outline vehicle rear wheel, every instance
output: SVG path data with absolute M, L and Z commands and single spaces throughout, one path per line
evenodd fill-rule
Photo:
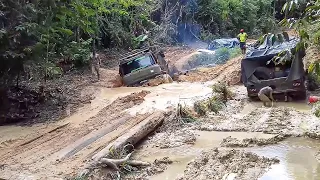
M 291 97 L 295 100 L 306 100 L 307 96 L 307 95 L 306 91 L 299 91 L 301 92 L 297 92 L 293 94 L 292 95 Z
M 256 96 L 249 96 L 249 100 L 255 102 L 255 101 L 259 101 L 259 98 Z

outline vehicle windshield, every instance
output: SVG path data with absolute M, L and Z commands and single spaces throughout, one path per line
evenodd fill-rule
M 128 74 L 139 70 L 155 64 L 155 62 L 153 58 L 149 55 L 144 55 L 146 56 L 143 56 L 133 60 L 121 65 L 120 68 L 120 70 L 123 75 L 127 75 Z

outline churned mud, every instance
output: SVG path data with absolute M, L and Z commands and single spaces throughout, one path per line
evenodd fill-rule
M 266 139 L 252 138 L 248 138 L 241 140 L 234 138 L 230 136 L 224 139 L 223 140 L 220 145 L 223 147 L 229 147 L 233 148 L 238 147 L 247 147 L 262 146 L 274 144 L 276 144 L 281 141 L 282 141 L 287 138 L 286 136 L 282 135 L 276 135 L 276 136 Z
M 127 96 L 117 98 L 115 101 L 103 108 L 94 115 L 82 121 L 79 119 L 66 119 L 61 121 L 60 124 L 53 124 L 49 127 L 42 126 L 34 127 L 35 132 L 30 132 L 24 136 L 20 135 L 20 138 L 12 136 L 12 139 L 8 139 L 1 142 L 0 150 L 0 166 L 5 167 L 0 170 L 0 178 L 13 179 L 25 178 L 38 179 L 44 178 L 53 179 L 58 179 L 64 177 L 71 177 L 78 173 L 82 167 L 86 164 L 86 162 L 97 150 L 102 148 L 146 118 L 149 114 L 139 115 L 133 117 L 124 111 L 129 108 L 142 103 L 146 95 L 151 92 L 146 91 L 139 92 L 130 94 Z M 90 108 L 83 111 L 90 114 Z
M 242 57 L 240 56 L 227 61 L 225 64 L 214 66 L 216 67 L 205 67 L 190 71 L 181 75 L 176 78 L 177 81 L 184 82 L 205 82 L 214 80 L 217 81 L 223 81 L 227 83 L 229 85 L 235 85 L 241 82 L 241 61 Z M 189 59 L 191 58 L 190 56 Z
M 213 179 L 217 180 L 226 179 L 257 179 L 260 177 L 270 168 L 272 164 L 279 163 L 279 160 L 272 158 L 259 157 L 258 155 L 252 153 L 244 152 L 237 150 L 229 150 L 225 151 L 217 149 L 213 149 L 208 151 L 202 152 L 196 159 L 192 161 L 188 164 L 183 176 L 176 179 L 180 180 L 197 179 L 202 180 Z
M 303 142 L 315 142 L 319 137 L 320 120 L 311 113 L 311 107 L 304 102 L 294 102 L 288 103 L 280 102 L 276 102 L 274 107 L 270 108 L 264 108 L 260 102 L 252 102 L 247 98 L 245 87 L 239 86 L 235 86 L 230 89 L 236 96 L 227 102 L 225 107 L 217 113 L 208 113 L 206 117 L 198 118 L 195 122 L 187 123 L 178 118 L 173 116 L 164 122 L 163 126 L 158 129 L 155 134 L 148 138 L 138 149 L 135 157 L 149 162 L 155 159 L 169 156 L 173 161 L 165 171 L 158 174 L 147 177 L 146 179 L 245 179 L 258 179 L 262 177 L 268 180 L 268 177 L 276 177 L 280 173 L 283 179 L 288 179 L 295 178 L 288 169 L 283 169 L 288 165 L 293 167 L 293 159 L 277 158 L 279 154 L 288 154 L 293 153 L 310 158 L 320 157 L 318 151 L 319 147 L 315 145 L 311 148 Z M 315 168 L 319 165 L 318 161 L 310 161 L 310 163 L 302 161 L 294 161 L 302 167 L 310 167 Z M 318 176 L 308 171 L 303 173 L 307 177 L 313 178 Z M 304 141 L 294 142 L 296 137 L 305 137 Z M 278 149 L 280 153 L 268 154 L 268 151 L 274 152 L 273 148 Z M 282 166 L 281 171 L 276 173 L 276 168 Z M 307 155 L 303 155 L 304 152 L 312 152 Z M 298 146 L 302 149 L 294 150 Z M 211 148 L 220 148 L 218 150 Z M 142 168 L 141 172 L 145 172 Z M 271 174 L 267 174 L 270 170 Z
M 153 87 L 136 87 L 104 88 L 108 87 L 117 87 L 118 78 L 116 77 L 110 81 L 92 82 L 74 95 L 85 100 L 85 105 L 72 113 L 66 113 L 67 117 L 58 123 L 33 125 L 32 127 L 22 127 L 10 126 L 0 127 L 0 178 L 58 179 L 75 176 L 86 164 L 94 154 L 138 124 L 152 113 L 158 111 L 166 111 L 171 113 L 161 126 L 135 148 L 132 159 L 151 163 L 149 167 L 133 167 L 120 173 L 114 172 L 107 174 L 99 168 L 92 179 L 116 179 L 120 177 L 126 179 L 150 179 L 154 180 L 175 179 L 260 179 L 264 180 L 275 179 L 313 179 L 319 179 L 320 171 L 319 153 L 320 145 L 316 139 L 320 139 L 320 120 L 312 114 L 311 107 L 304 102 L 292 102 L 288 103 L 276 102 L 274 107 L 265 109 L 260 102 L 252 102 L 247 97 L 246 88 L 242 86 L 230 86 L 230 90 L 236 95 L 228 101 L 220 112 L 208 112 L 204 117 L 197 117 L 192 121 L 186 121 L 180 118 L 175 111 L 178 104 L 192 107 L 196 101 L 208 98 L 212 93 L 211 85 L 216 82 L 223 81 L 230 85 L 239 83 L 240 61 L 239 57 L 229 61 L 224 65 L 188 73 L 179 77 L 181 82 L 161 85 Z M 174 64 L 178 59 L 194 52 L 194 50 L 181 48 L 178 53 L 172 53 L 172 58 L 168 62 Z M 116 74 L 115 70 L 102 72 L 102 79 Z

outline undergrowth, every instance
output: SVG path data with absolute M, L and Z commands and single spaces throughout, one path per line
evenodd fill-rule
M 319 118 L 320 116 L 320 103 L 318 102 L 314 104 L 312 110 L 313 114 L 317 117 Z
M 188 123 L 196 121 L 196 115 L 190 108 L 185 105 L 183 105 L 179 103 L 178 106 L 177 111 L 177 115 L 176 113 L 177 118 L 183 122 L 184 123 Z
M 193 109 L 193 110 L 186 106 L 182 106 L 181 104 L 178 104 L 177 116 L 185 122 L 191 122 L 195 121 L 198 117 L 206 116 L 209 112 L 217 113 L 221 110 L 226 106 L 226 102 L 230 99 L 233 99 L 234 95 L 228 88 L 226 84 L 224 83 L 217 83 L 211 87 L 212 89 L 212 96 L 208 98 L 194 102 Z

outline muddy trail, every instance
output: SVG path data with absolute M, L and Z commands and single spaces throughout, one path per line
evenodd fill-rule
M 91 102 L 80 109 L 72 115 L 55 123 L 51 123 L 39 124 L 31 126 L 1 126 L 0 147 L 1 150 L 0 155 L 1 162 L 0 177 L 6 179 L 17 179 L 21 178 L 38 179 L 44 178 L 53 179 L 68 178 L 75 177 L 82 170 L 93 156 L 106 146 L 149 117 L 152 113 L 160 111 L 168 111 L 178 103 L 192 104 L 196 99 L 203 98 L 212 91 L 210 88 L 202 84 L 180 83 L 174 83 L 153 87 L 129 88 L 125 87 L 117 88 L 101 88 L 96 92 L 96 96 Z
M 163 126 L 151 137 L 147 140 L 138 148 L 135 158 L 145 160 L 150 162 L 165 158 L 170 159 L 172 163 L 161 168 L 160 173 L 152 174 L 149 168 L 143 171 L 142 175 L 138 173 L 135 177 L 149 179 L 244 179 L 279 179 L 278 176 L 282 179 L 317 179 L 320 174 L 319 162 L 316 159 L 320 146 L 319 140 L 318 142 L 320 122 L 315 116 L 311 114 L 311 107 L 304 102 L 298 102 L 286 103 L 278 102 L 274 108 L 264 108 L 261 103 L 248 100 L 246 96 L 246 89 L 241 86 L 236 86 L 231 89 L 237 95 L 234 100 L 229 101 L 224 109 L 217 114 L 211 114 L 192 123 L 185 123 L 176 119 L 165 122 Z
M 201 68 L 178 77 L 178 82 L 151 87 L 124 87 L 110 88 L 112 83 L 101 81 L 84 87 L 80 94 L 93 94 L 94 98 L 67 117 L 57 122 L 22 126 L 9 125 L 0 127 L 0 178 L 7 179 L 74 179 L 94 159 L 95 155 L 137 127 L 155 113 L 165 114 L 163 124 L 133 147 L 131 160 L 146 162 L 147 167 L 121 165 L 119 173 L 101 164 L 96 166 L 86 179 L 143 179 L 182 179 L 260 179 L 264 180 L 275 179 L 312 179 L 318 179 L 320 172 L 319 153 L 320 147 L 320 120 L 312 114 L 311 107 L 304 102 L 276 102 L 274 107 L 265 109 L 260 102 L 250 101 L 247 97 L 246 88 L 239 84 L 240 80 L 240 65 L 241 57 L 237 57 L 224 64 L 215 67 Z M 203 116 L 199 116 L 191 121 L 184 119 L 177 115 L 177 108 L 179 104 L 192 109 L 196 102 L 210 98 L 214 94 L 211 86 L 222 81 L 227 83 L 230 91 L 235 95 L 217 112 L 210 112 Z M 189 49 L 179 48 L 169 53 L 176 57 L 170 63 L 175 63 L 179 59 L 187 59 L 194 51 Z M 106 70 L 105 79 L 115 70 Z M 116 158 L 124 158 L 127 154 L 123 154 Z

